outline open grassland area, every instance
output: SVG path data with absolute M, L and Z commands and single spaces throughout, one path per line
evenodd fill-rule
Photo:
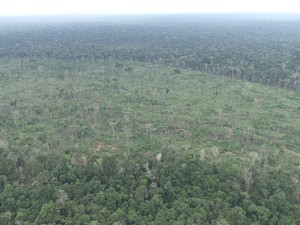
M 281 59 L 286 60 L 286 66 L 279 65 L 286 73 L 284 78 L 251 78 L 238 67 L 243 64 L 253 68 L 252 75 L 258 76 L 259 67 L 248 64 L 247 57 L 243 54 L 235 66 L 222 60 L 217 68 L 207 61 L 200 62 L 197 68 L 187 66 L 189 60 L 177 45 L 166 47 L 170 55 L 177 54 L 171 61 L 154 53 L 152 58 L 140 60 L 132 56 L 131 47 L 137 40 L 133 38 L 135 29 L 130 25 L 120 25 L 125 36 L 122 44 L 113 26 L 105 24 L 104 35 L 98 37 L 106 38 L 111 34 L 110 45 L 100 48 L 92 33 L 87 33 L 87 40 L 72 42 L 78 35 L 72 28 L 86 29 L 79 25 L 70 25 L 66 33 L 71 41 L 55 48 L 53 43 L 61 42 L 59 34 L 60 26 L 45 30 L 45 23 L 42 30 L 39 26 L 32 35 L 25 32 L 27 36 L 21 36 L 20 43 L 13 34 L 19 34 L 24 28 L 6 28 L 0 34 L 7 45 L 0 46 L 4 52 L 11 52 L 0 56 L 0 224 L 162 224 L 248 225 L 253 224 L 280 225 L 285 224 L 296 225 L 300 224 L 300 91 L 297 85 L 299 65 L 286 59 L 294 39 L 289 37 Z M 144 30 L 154 37 L 164 37 L 161 26 L 154 24 L 150 30 Z M 194 40 L 195 36 L 185 34 L 180 43 L 187 45 L 186 40 Z M 137 35 L 137 39 L 145 46 L 155 44 Z M 229 38 L 225 39 L 226 29 L 215 36 L 222 36 L 228 45 L 232 44 Z M 125 55 L 118 59 L 111 53 L 117 49 Z M 271 53 L 267 47 L 263 54 L 269 52 L 271 58 L 278 53 L 275 48 Z M 93 42 L 98 53 L 92 53 L 93 45 L 87 50 L 86 45 Z M 37 43 L 43 41 L 34 48 L 25 43 Z M 103 55 L 109 49 L 106 57 L 94 57 L 99 53 Z M 221 40 L 210 40 L 211 47 L 217 43 Z M 171 23 L 168 29 L 180 29 Z M 297 57 L 297 51 L 291 51 L 292 57 Z M 254 29 L 249 24 L 242 29 Z M 264 42 L 264 38 L 258 39 L 254 43 Z M 134 52 L 142 48 L 136 45 Z M 273 60 L 273 68 L 279 66 Z M 261 31 L 262 36 L 271 34 Z M 173 31 L 180 37 L 184 34 Z M 206 24 L 203 29 L 208 29 L 210 25 Z M 88 55 L 80 55 L 88 50 Z M 262 69 L 262 74 L 270 73 Z

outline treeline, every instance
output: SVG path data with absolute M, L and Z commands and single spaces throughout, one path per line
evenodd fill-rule
M 286 88 L 299 88 L 299 36 L 298 31 L 299 21 L 275 21 L 261 20 L 253 21 L 247 20 L 239 21 L 233 20 L 217 21 L 207 21 L 202 18 L 189 22 L 169 23 L 165 21 L 158 23 L 135 22 L 103 23 L 99 22 L 47 24 L 8 25 L 2 24 L 0 35 L 1 48 L 0 58 L 28 58 L 35 59 L 42 58 L 69 59 L 82 61 L 87 60 L 131 60 L 151 63 L 155 65 L 172 66 L 180 68 L 187 68 L 207 73 L 271 85 Z

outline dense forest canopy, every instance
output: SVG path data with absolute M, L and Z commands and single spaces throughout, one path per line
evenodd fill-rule
M 225 15 L 185 15 L 181 16 L 66 17 L 60 19 L 47 17 L 20 19 L 2 19 L 0 26 L 0 224 L 172 224 L 241 225 L 259 224 L 268 225 L 300 225 L 300 115 L 300 19 L 296 16 L 289 17 Z
M 31 22 L 26 23 L 22 26 L 18 23 L 2 23 L 1 32 L 1 57 L 41 58 L 51 58 L 83 60 L 100 60 L 104 59 L 125 60 L 133 60 L 143 62 L 150 62 L 155 64 L 172 66 L 232 77 L 256 82 L 288 88 L 294 88 L 299 86 L 299 53 L 300 49 L 299 36 L 299 18 L 287 17 L 275 22 L 273 16 L 254 20 L 249 16 L 243 19 L 238 16 L 232 17 L 226 16 L 208 17 L 194 15 L 186 18 L 169 16 L 154 18 L 151 24 L 151 17 L 143 17 L 137 22 L 134 18 L 128 19 L 121 17 L 115 17 L 115 22 L 108 22 L 106 17 L 102 18 L 103 22 L 101 23 L 92 17 L 85 22 L 46 22 L 39 24 Z

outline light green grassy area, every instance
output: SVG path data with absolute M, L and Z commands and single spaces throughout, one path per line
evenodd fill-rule
M 38 154 L 54 151 L 73 154 L 85 154 L 95 151 L 99 142 L 116 147 L 120 153 L 131 151 L 150 151 L 158 153 L 169 146 L 185 154 L 198 154 L 201 148 L 209 152 L 212 147 L 217 147 L 220 153 L 219 160 L 234 158 L 250 164 L 254 152 L 258 154 L 258 160 L 267 157 L 269 165 L 288 167 L 299 165 L 300 127 L 300 96 L 298 91 L 293 91 L 242 81 L 185 70 L 176 71 L 172 68 L 157 68 L 148 64 L 127 62 L 121 67 L 116 66 L 117 62 L 112 61 L 90 62 L 76 62 L 48 61 L 32 62 L 22 60 L 8 62 L 2 71 L 1 90 L 1 142 L 7 142 L 9 147 L 18 152 L 26 151 L 27 157 Z

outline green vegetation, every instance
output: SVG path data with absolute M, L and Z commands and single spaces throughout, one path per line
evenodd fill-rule
M 285 79 L 294 83 L 283 88 L 279 79 L 266 85 L 265 76 L 272 76 L 264 67 L 271 68 L 263 61 L 265 53 L 281 62 L 292 62 L 287 57 L 293 57 L 296 37 L 283 35 L 279 41 L 287 45 L 278 50 L 272 45 L 279 37 L 269 38 L 272 32 L 282 32 L 281 27 L 273 30 L 278 24 L 274 22 L 266 29 L 266 22 L 256 28 L 261 30 L 251 45 L 256 54 L 245 49 L 244 38 L 253 31 L 255 24 L 239 24 L 235 31 L 236 39 L 231 39 L 232 30 L 227 27 L 238 25 L 229 21 L 226 29 L 209 23 L 199 24 L 187 23 L 143 24 L 110 24 L 97 22 L 61 24 L 33 24 L 8 26 L 1 24 L 0 36 L 3 43 L 0 60 L 0 224 L 160 224 L 248 225 L 253 224 L 280 225 L 285 224 L 296 225 L 300 223 L 300 117 L 300 95 L 297 84 L 298 67 L 297 62 L 285 70 Z M 228 66 L 226 61 L 240 50 L 243 54 L 237 60 L 231 59 L 235 66 L 241 66 L 250 62 L 246 56 L 258 59 L 262 67 L 254 66 L 257 76 L 261 75 L 261 80 L 249 79 L 240 69 L 241 77 L 237 77 L 218 71 L 206 61 L 203 70 L 186 65 L 174 65 L 175 60 L 190 56 L 193 50 L 185 47 L 205 38 L 209 44 L 199 44 L 200 50 L 205 45 L 208 52 L 202 52 L 201 57 L 219 58 L 223 51 L 219 46 L 222 42 L 227 50 L 234 45 L 229 57 L 218 62 L 224 68 Z M 212 31 L 203 37 L 196 32 L 198 27 Z M 300 24 L 296 22 L 277 22 L 292 27 Z M 193 26 L 195 34 L 181 31 Z M 282 66 L 271 60 L 274 71 Z M 177 40 L 164 45 L 170 37 Z M 292 34 L 294 29 L 285 29 L 285 33 Z M 150 58 L 143 58 L 139 52 Z

